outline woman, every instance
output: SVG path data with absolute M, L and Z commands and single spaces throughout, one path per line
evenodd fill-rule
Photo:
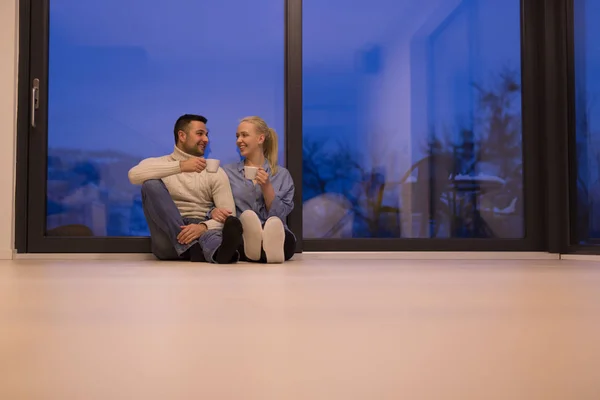
M 243 160 L 223 167 L 229 178 L 236 207 L 236 212 L 242 222 L 244 246 L 241 250 L 241 260 L 268 263 L 281 263 L 290 259 L 295 251 L 296 239 L 285 223 L 287 217 L 293 209 L 294 184 L 290 174 L 286 169 L 277 165 L 278 153 L 277 133 L 261 118 L 255 116 L 242 119 L 236 133 L 238 147 Z M 209 216 L 217 221 L 224 220 L 231 214 L 230 210 L 214 209 Z M 245 177 L 245 167 L 259 168 L 255 178 L 251 181 Z

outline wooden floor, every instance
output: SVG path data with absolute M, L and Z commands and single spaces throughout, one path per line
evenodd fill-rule
M 570 261 L 462 261 L 310 260 L 294 261 L 284 266 L 241 265 L 230 267 L 144 261 L 26 261 L 0 262 L 0 399 L 114 400 L 185 399 L 326 399 L 545 400 L 600 400 L 600 267 L 597 263 Z

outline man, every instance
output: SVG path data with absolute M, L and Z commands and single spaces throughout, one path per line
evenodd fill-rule
M 173 153 L 162 157 L 145 159 L 129 171 L 128 176 L 132 184 L 141 184 L 143 208 L 150 231 L 153 254 L 160 260 L 190 259 L 192 261 L 205 261 L 223 264 L 237 262 L 239 257 L 237 250 L 242 242 L 242 225 L 235 215 L 235 206 L 228 178 L 220 167 L 216 173 L 205 172 L 206 161 L 203 157 L 208 141 L 207 119 L 203 116 L 186 114 L 180 117 L 175 123 L 174 132 L 175 147 Z M 222 223 L 212 219 L 206 220 L 207 211 L 214 207 L 222 207 L 232 211 L 232 215 Z

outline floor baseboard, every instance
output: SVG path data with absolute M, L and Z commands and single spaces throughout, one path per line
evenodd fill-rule
M 312 252 L 302 253 L 298 259 L 370 259 L 377 260 L 382 259 L 405 260 L 455 260 L 459 259 L 468 260 L 560 260 L 560 255 L 541 252 L 435 252 L 430 252 Z
M 541 252 L 307 252 L 294 255 L 294 260 L 337 259 L 384 260 L 388 259 L 395 260 L 556 260 L 560 259 L 560 255 Z M 0 259 L 49 260 L 117 260 L 132 261 L 155 260 L 154 256 L 149 253 L 74 253 L 16 254 L 12 258 L 12 251 L 9 258 L 1 258 L 3 254 L 0 252 Z
M 562 260 L 584 261 L 591 261 L 600 262 L 600 255 L 588 255 L 568 254 L 564 254 L 560 256 Z
M 21 260 L 104 260 L 127 261 L 132 261 L 157 260 L 151 253 L 22 253 L 15 255 L 14 259 Z

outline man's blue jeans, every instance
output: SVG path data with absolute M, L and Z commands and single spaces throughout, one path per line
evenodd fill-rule
M 162 180 L 156 179 L 144 182 L 142 186 L 142 198 L 143 210 L 149 227 L 151 238 L 152 252 L 159 260 L 176 260 L 185 259 L 186 251 L 196 243 L 200 244 L 206 261 L 215 263 L 214 256 L 222 241 L 222 230 L 208 230 L 198 239 L 189 244 L 181 244 L 176 240 L 182 226 L 200 222 L 200 220 L 191 218 L 183 218 L 176 206 Z

